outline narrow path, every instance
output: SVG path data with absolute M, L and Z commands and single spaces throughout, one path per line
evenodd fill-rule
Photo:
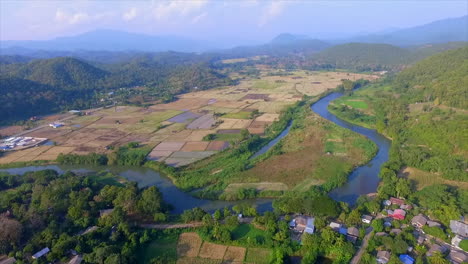
M 362 256 L 366 249 L 368 245 L 368 241 L 372 235 L 373 233 L 372 228 L 370 228 L 369 232 L 366 234 L 363 240 L 363 242 L 360 248 L 356 254 L 353 258 L 350 263 L 353 264 L 359 264 Z

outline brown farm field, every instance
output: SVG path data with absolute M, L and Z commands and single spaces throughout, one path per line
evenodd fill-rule
M 51 115 L 43 119 L 41 124 L 47 124 L 65 117 L 64 126 L 60 128 L 44 127 L 24 134 L 24 136 L 47 138 L 54 143 L 54 147 L 42 151 L 42 147 L 31 153 L 27 150 L 11 151 L 0 157 L 0 164 L 18 161 L 55 160 L 59 153 L 89 154 L 93 152 L 100 153 L 109 153 L 109 147 L 117 147 L 135 141 L 145 145 L 155 147 L 149 159 L 168 161 L 176 167 L 188 164 L 229 147 L 229 143 L 225 141 L 204 141 L 204 137 L 210 134 L 217 134 L 219 130 L 233 130 L 246 129 L 252 134 L 263 134 L 266 127 L 279 118 L 279 114 L 287 107 L 302 99 L 303 95 L 317 95 L 334 88 L 344 79 L 354 80 L 360 78 L 375 79 L 375 76 L 340 72 L 323 72 L 297 71 L 285 76 L 274 75 L 274 71 L 265 67 L 258 67 L 261 72 L 259 79 L 244 75 L 237 85 L 182 94 L 173 102 L 161 104 L 157 103 L 146 108 L 134 106 L 121 106 L 91 110 L 86 116 L 75 116 L 68 114 Z M 0 133 L 11 134 L 21 130 L 18 126 L 0 128 Z M 253 118 L 251 113 L 257 109 L 261 114 Z M 291 164 L 298 164 L 297 157 L 291 157 Z M 308 144 L 320 147 L 318 142 Z M 275 173 L 275 181 L 281 178 Z M 260 164 L 259 169 L 268 166 Z M 263 181 L 261 174 L 257 179 Z M 298 169 L 296 173 L 303 173 Z M 310 158 L 314 159 L 313 152 Z

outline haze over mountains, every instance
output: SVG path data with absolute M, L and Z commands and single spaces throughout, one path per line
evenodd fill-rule
M 1 41 L 2 55 L 13 54 L 28 55 L 34 50 L 75 51 L 81 50 L 96 51 L 139 51 L 158 52 L 162 51 L 197 52 L 220 50 L 229 47 L 220 42 L 199 40 L 175 36 L 156 36 L 112 30 L 97 30 L 70 37 L 63 37 L 42 41 Z M 387 32 L 336 40 L 328 39 L 318 40 L 306 35 L 281 34 L 266 44 L 254 46 L 232 48 L 227 50 L 234 53 L 239 49 L 248 53 L 258 53 L 259 49 L 266 52 L 274 52 L 277 47 L 285 48 L 290 45 L 290 49 L 309 48 L 317 51 L 327 47 L 329 43 L 337 44 L 351 42 L 376 43 L 382 43 L 400 46 L 411 46 L 429 43 L 438 43 L 454 41 L 468 41 L 468 16 L 446 19 L 419 26 Z

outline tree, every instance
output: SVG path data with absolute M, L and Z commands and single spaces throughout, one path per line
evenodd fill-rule
M 396 188 L 397 196 L 400 197 L 408 197 L 412 192 L 410 185 L 410 181 L 407 179 L 403 178 L 399 178 L 396 184 Z
M 17 246 L 21 239 L 23 230 L 23 227 L 20 222 L 14 219 L 9 218 L 5 216 L 0 216 L 0 253 L 8 253 L 12 248 Z
M 373 228 L 375 232 L 382 232 L 384 229 L 384 223 L 382 219 L 374 219 L 372 223 L 371 224 L 371 225 Z
M 162 196 L 158 189 L 154 186 L 152 186 L 142 191 L 140 198 L 137 203 L 138 208 L 141 213 L 147 216 L 153 216 L 157 213 L 160 212 L 162 205 Z

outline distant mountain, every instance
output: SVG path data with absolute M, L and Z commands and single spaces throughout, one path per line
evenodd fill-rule
M 284 33 L 280 34 L 271 40 L 270 44 L 290 44 L 300 40 L 304 40 L 309 38 L 308 37 L 304 35 L 296 35 L 288 33 Z
M 216 51 L 226 57 L 244 57 L 260 55 L 279 56 L 294 54 L 302 54 L 304 55 L 318 52 L 330 46 L 329 43 L 316 39 L 312 39 L 302 35 L 294 35 L 286 33 L 283 33 L 272 39 L 269 43 L 255 46 L 241 46 L 226 50 Z
M 13 48 L 20 49 L 50 50 L 61 51 L 87 50 L 102 51 L 100 50 L 113 51 L 153 51 L 151 52 L 174 50 L 172 51 L 195 52 L 200 52 L 212 48 L 206 42 L 174 36 L 156 36 L 141 34 L 112 30 L 96 30 L 74 36 L 66 37 L 61 37 L 49 40 L 39 41 L 2 41 L 0 42 L 3 49 Z
M 95 88 L 98 82 L 107 76 L 109 74 L 102 70 L 75 58 L 63 57 L 58 58 L 39 60 L 34 60 L 25 64 L 13 64 L 3 68 L 1 73 L 5 75 L 28 80 L 51 86 L 64 88 L 67 89 L 77 89 L 75 88 L 86 89 Z
M 341 41 L 344 42 L 354 42 L 377 43 L 383 43 L 401 46 L 408 46 L 432 43 L 441 43 L 457 41 L 468 41 L 468 16 L 461 17 L 445 19 L 436 21 L 428 24 L 404 29 L 396 30 L 388 33 L 365 35 Z

